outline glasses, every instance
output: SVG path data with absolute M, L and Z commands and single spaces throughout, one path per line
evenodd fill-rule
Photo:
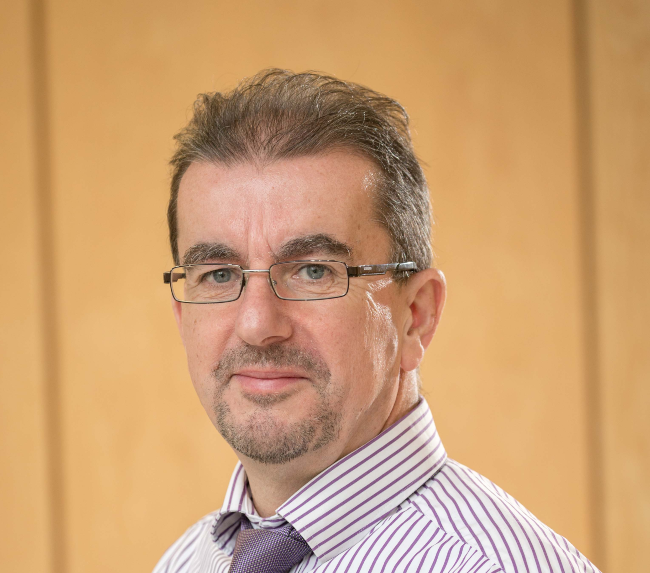
M 170 285 L 173 298 L 180 303 L 209 304 L 232 302 L 239 298 L 245 286 L 249 274 L 267 273 L 270 286 L 276 296 L 282 300 L 303 301 L 332 299 L 345 296 L 349 289 L 349 277 L 384 275 L 388 272 L 418 272 L 414 262 L 373 265 L 349 266 L 345 262 L 326 260 L 300 260 L 272 264 L 269 269 L 243 269 L 240 265 L 230 264 L 197 264 L 176 266 L 163 274 L 164 283 Z

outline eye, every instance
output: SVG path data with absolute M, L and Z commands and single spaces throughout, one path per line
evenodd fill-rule
M 232 280 L 232 274 L 233 274 L 231 270 L 226 268 L 221 268 L 223 269 L 218 269 L 211 272 L 206 275 L 208 279 L 220 284 L 226 283 Z
M 329 269 L 324 265 L 317 264 L 313 264 L 302 267 L 299 272 L 301 278 L 306 278 L 310 280 L 319 280 L 323 279 L 328 272 Z

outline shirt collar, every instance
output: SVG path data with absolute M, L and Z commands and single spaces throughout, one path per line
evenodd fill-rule
M 309 482 L 281 506 L 273 518 L 263 519 L 256 512 L 248 489 L 246 474 L 239 462 L 233 473 L 222 509 L 218 512 L 213 531 L 214 540 L 226 551 L 234 548 L 234 538 L 242 513 L 261 527 L 277 527 L 287 521 L 301 534 L 321 562 L 327 561 L 354 545 L 367 536 L 375 525 L 396 511 L 400 505 L 444 465 L 446 453 L 437 433 L 429 407 L 423 397 L 413 410 L 366 444 L 339 460 Z

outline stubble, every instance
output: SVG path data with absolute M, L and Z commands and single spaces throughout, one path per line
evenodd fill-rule
M 340 431 L 341 419 L 340 397 L 331 388 L 331 373 L 323 360 L 299 348 L 277 344 L 262 348 L 246 344 L 241 347 L 225 352 L 213 374 L 215 385 L 214 407 L 215 425 L 220 433 L 233 449 L 258 462 L 265 464 L 284 464 L 309 452 L 317 450 L 337 439 Z M 246 399 L 254 405 L 253 411 L 244 417 L 235 417 L 224 398 L 232 376 L 238 370 L 252 367 L 299 368 L 308 376 L 317 395 L 317 400 L 301 421 L 287 423 L 279 419 L 273 407 L 290 397 L 287 393 L 260 395 L 245 395 Z

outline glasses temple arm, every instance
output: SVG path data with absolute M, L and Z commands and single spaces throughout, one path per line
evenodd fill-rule
M 180 273 L 164 272 L 163 274 L 163 278 L 164 284 L 170 284 L 171 282 L 175 282 L 183 278 L 185 278 L 185 273 Z
M 395 263 L 375 265 L 362 265 L 354 267 L 348 267 L 348 276 L 354 277 L 359 276 L 363 276 L 382 275 L 389 271 L 408 271 L 417 272 L 417 265 L 413 262 L 408 262 L 404 263 Z

